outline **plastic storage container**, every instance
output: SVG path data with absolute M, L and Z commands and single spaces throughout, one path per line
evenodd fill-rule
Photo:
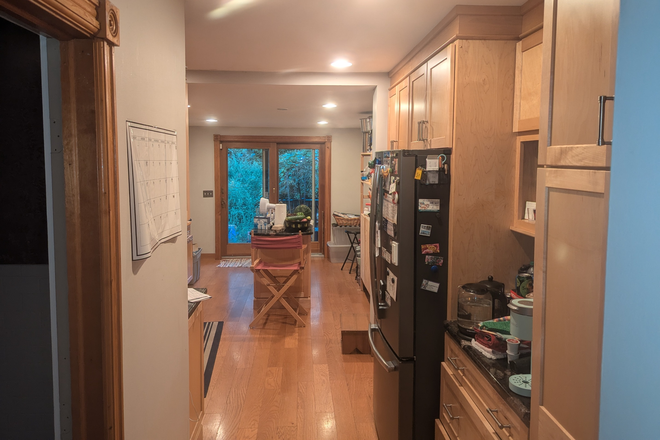
M 328 249 L 331 263 L 343 263 L 350 248 L 350 244 L 342 245 L 333 244 L 332 242 L 327 242 Z

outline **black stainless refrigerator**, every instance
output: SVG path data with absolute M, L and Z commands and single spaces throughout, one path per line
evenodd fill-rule
M 369 337 L 374 358 L 373 395 L 375 424 L 380 440 L 422 440 L 434 438 L 434 420 L 439 417 L 440 373 L 444 350 L 444 322 L 447 314 L 447 266 L 450 166 L 451 149 L 386 151 L 376 152 L 376 167 L 372 183 L 371 226 L 370 243 L 372 251 L 372 303 L 375 323 L 370 324 Z

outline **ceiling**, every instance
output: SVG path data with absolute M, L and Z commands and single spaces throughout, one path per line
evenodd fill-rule
M 341 72 L 389 72 L 456 4 L 521 5 L 526 0 L 186 0 L 186 62 L 188 70 L 206 70 L 260 72 L 339 72 L 329 64 L 340 57 L 354 64 Z M 317 114 L 324 99 L 335 99 L 337 106 L 328 127 L 344 128 L 349 120 L 353 121 L 352 127 L 359 127 L 359 113 L 372 106 L 372 94 L 362 90 L 338 90 L 344 87 L 285 86 L 265 85 L 253 89 L 248 85 L 191 84 L 189 101 L 191 125 L 208 125 L 204 120 L 215 115 L 219 120 L 218 125 L 304 128 L 317 126 Z M 290 108 L 287 112 L 277 112 L 277 107 Z M 295 87 L 305 87 L 294 92 Z

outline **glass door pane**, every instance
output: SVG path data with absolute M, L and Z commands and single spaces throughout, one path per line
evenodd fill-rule
M 311 210 L 314 223 L 314 233 L 311 241 L 318 241 L 319 209 L 319 150 L 315 149 L 295 148 L 296 149 L 278 148 L 278 162 L 279 176 L 278 185 L 279 189 L 278 196 L 280 202 L 287 204 L 287 212 L 291 213 L 300 205 L 307 205 Z
M 268 197 L 268 184 L 269 172 L 268 150 L 261 149 L 227 148 L 227 174 L 228 178 L 227 205 L 227 244 L 250 243 L 250 232 L 253 228 L 255 216 L 258 212 L 260 197 Z

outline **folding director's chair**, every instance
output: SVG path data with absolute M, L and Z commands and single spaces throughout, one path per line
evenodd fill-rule
M 258 280 L 268 288 L 272 294 L 268 300 L 259 310 L 257 315 L 250 324 L 249 328 L 254 328 L 255 323 L 267 314 L 278 300 L 284 307 L 296 320 L 300 327 L 306 326 L 299 314 L 307 314 L 307 312 L 288 290 L 302 272 L 305 266 L 304 251 L 307 245 L 303 245 L 302 234 L 282 237 L 251 236 L 252 257 L 253 263 L 250 268 Z M 276 263 L 264 262 L 261 258 L 261 250 L 289 250 L 291 249 L 299 249 L 299 257 L 288 260 L 280 261 Z M 275 275 L 272 271 L 288 271 L 282 275 Z

